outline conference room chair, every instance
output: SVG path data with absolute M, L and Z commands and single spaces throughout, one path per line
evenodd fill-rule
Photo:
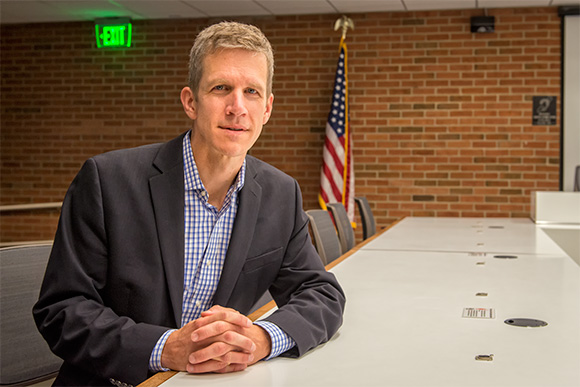
M 332 262 L 342 254 L 339 239 L 336 230 L 329 213 L 327 211 L 319 209 L 307 210 L 306 213 L 309 218 L 312 235 L 316 249 L 324 265 L 326 265 Z
M 41 284 L 52 246 L 50 243 L 39 245 L 22 245 L 0 249 L 0 306 L 1 310 L 0 319 L 0 385 L 29 385 L 55 376 L 63 361 L 53 354 L 37 329 L 32 316 L 32 307 L 38 298 Z
M 355 243 L 355 237 L 353 228 L 351 223 L 349 219 L 345 208 L 342 203 L 327 203 L 327 209 L 332 215 L 338 234 L 339 240 L 341 244 L 342 253 L 345 253 L 354 247 Z
M 363 228 L 363 241 L 372 236 L 376 233 L 376 225 L 372 211 L 366 197 L 355 197 L 354 199 L 357 205 L 361 219 L 362 224 Z

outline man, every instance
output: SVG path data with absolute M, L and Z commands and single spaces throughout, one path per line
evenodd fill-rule
M 55 385 L 84 385 L 137 384 L 158 370 L 172 369 L 194 373 L 239 371 L 260 360 L 280 355 L 297 357 L 331 337 L 341 326 L 345 297 L 333 274 L 326 272 L 310 240 L 299 188 L 294 179 L 247 154 L 272 112 L 273 53 L 267 38 L 256 27 L 229 22 L 210 26 L 198 35 L 190 53 L 190 81 L 180 94 L 185 113 L 192 119 L 192 130 L 167 143 L 111 152 L 88 159 L 74 180 L 66 196 L 39 300 L 33 310 L 37 325 L 53 351 L 65 360 Z M 267 289 L 280 308 L 265 320 L 253 324 L 245 315 Z

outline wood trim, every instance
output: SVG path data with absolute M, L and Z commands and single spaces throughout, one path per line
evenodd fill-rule
M 167 371 L 165 372 L 159 372 L 157 373 L 140 384 L 136 387 L 156 387 L 160 385 L 178 373 L 178 371 Z
M 249 320 L 255 321 L 263 315 L 274 307 L 276 306 L 275 301 L 272 300 L 255 311 L 249 315 L 248 316 Z
M 38 240 L 36 241 L 22 241 L 4 242 L 0 242 L 0 248 L 4 249 L 9 248 L 17 248 L 25 246 L 43 245 L 48 244 L 52 244 L 54 240 Z
M 58 209 L 62 207 L 62 202 L 50 202 L 46 203 L 34 203 L 26 204 L 6 205 L 0 206 L 0 212 L 15 211 L 23 211 L 43 209 Z

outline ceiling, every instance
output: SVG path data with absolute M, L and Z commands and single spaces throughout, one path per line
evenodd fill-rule
M 104 17 L 129 17 L 134 20 L 151 19 L 193 18 L 305 14 L 341 14 L 388 11 L 392 12 L 445 9 L 481 9 L 515 7 L 538 7 L 580 4 L 580 0 L 0 0 L 0 24 L 52 22 L 88 21 Z

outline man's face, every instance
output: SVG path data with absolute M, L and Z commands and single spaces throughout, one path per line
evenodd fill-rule
M 193 153 L 204 152 L 211 157 L 243 158 L 259 137 L 263 126 L 270 117 L 274 95 L 267 95 L 267 63 L 264 55 L 241 49 L 225 49 L 205 57 L 202 76 L 196 98 L 192 97 L 184 101 L 182 91 L 182 101 L 188 116 L 194 120 L 192 136 Z

